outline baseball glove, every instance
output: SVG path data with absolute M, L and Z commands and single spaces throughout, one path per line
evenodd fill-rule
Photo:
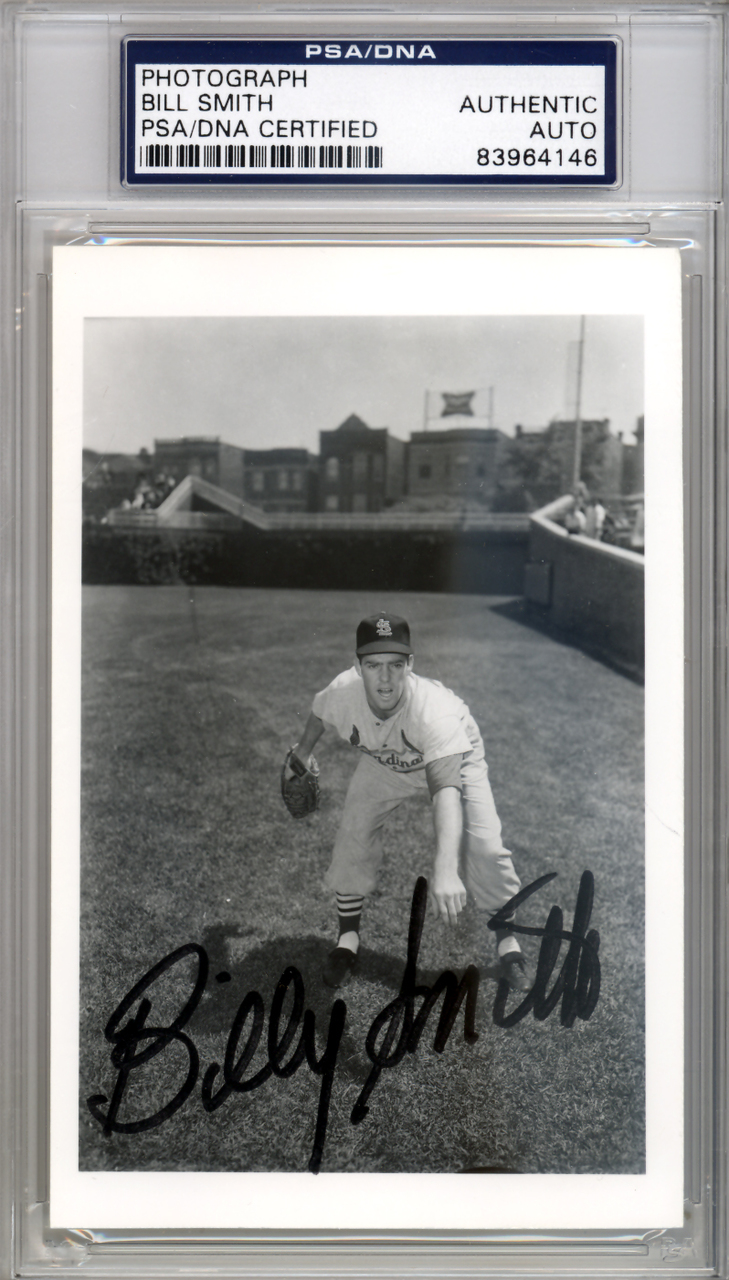
M 295 753 L 295 747 L 292 747 L 287 754 L 281 772 L 281 795 L 290 815 L 296 819 L 304 818 L 317 809 L 319 802 L 319 769 L 314 757 L 310 757 L 309 768 L 304 764 Z

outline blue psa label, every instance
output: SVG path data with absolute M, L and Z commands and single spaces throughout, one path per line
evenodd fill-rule
M 256 184 L 302 185 L 419 184 L 610 186 L 617 182 L 617 79 L 619 44 L 615 39 L 467 40 L 317 40 L 157 39 L 129 36 L 122 46 L 122 182 L 127 185 Z

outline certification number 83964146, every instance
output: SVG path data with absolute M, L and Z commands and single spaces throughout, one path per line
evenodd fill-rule
M 567 156 L 567 149 L 559 148 L 552 150 L 545 148 L 537 155 L 537 148 L 528 148 L 523 151 L 517 148 L 492 148 L 480 147 L 477 153 L 477 164 L 482 167 L 497 167 L 506 166 L 515 167 L 521 164 L 530 167 L 538 164 L 548 166 L 554 163 L 558 167 L 568 164 L 578 166 L 584 163 L 588 168 L 597 164 L 597 155 L 594 147 L 582 151 L 577 147 Z

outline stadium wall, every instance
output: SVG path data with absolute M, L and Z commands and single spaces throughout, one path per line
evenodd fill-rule
M 238 586 L 455 592 L 512 596 L 522 594 L 529 533 L 524 530 L 324 530 L 261 530 L 250 524 L 236 531 L 150 528 L 129 529 L 87 524 L 83 534 L 83 582 L 90 584 L 134 583 L 145 584 L 193 583 Z
M 559 514 L 563 499 L 534 514 L 531 518 L 524 592 L 528 609 L 535 620 L 540 620 L 566 639 L 610 662 L 629 674 L 641 678 L 644 672 L 644 558 L 637 553 L 580 536 L 571 535 L 550 517 Z

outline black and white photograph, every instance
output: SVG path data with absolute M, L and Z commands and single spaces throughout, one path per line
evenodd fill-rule
M 100 1225 L 265 1225 L 612 1226 L 628 1220 L 631 1203 L 670 1215 L 681 1202 L 682 1029 L 680 991 L 681 873 L 681 510 L 680 317 L 673 254 L 663 250 L 637 272 L 624 251 L 266 247 L 217 250 L 73 249 L 58 252 L 54 341 L 54 957 L 53 1188 L 59 1214 L 84 1204 Z

